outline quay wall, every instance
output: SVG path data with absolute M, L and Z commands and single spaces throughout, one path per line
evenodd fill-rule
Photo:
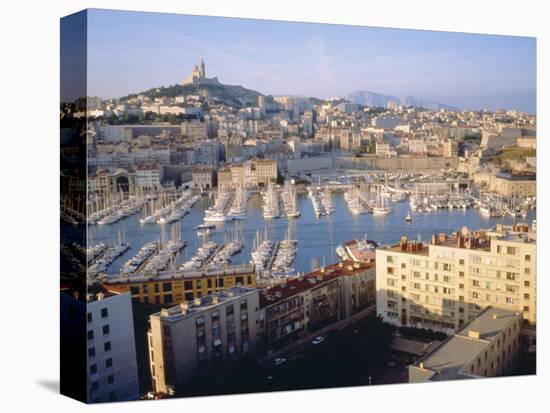
M 334 168 L 349 169 L 384 170 L 438 170 L 446 168 L 457 168 L 460 160 L 456 157 L 451 158 L 437 157 L 413 158 L 405 157 L 387 158 L 373 157 L 361 157 L 339 156 L 334 158 Z
M 320 157 L 316 157 L 296 159 L 288 159 L 286 163 L 286 171 L 290 174 L 294 174 L 318 170 L 323 169 L 331 169 L 333 166 L 333 157 L 329 156 L 324 156 Z

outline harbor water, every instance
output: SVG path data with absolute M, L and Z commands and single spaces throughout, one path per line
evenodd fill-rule
M 137 253 L 144 244 L 161 238 L 163 227 L 167 239 L 171 237 L 173 226 L 178 226 L 182 237 L 188 244 L 177 257 L 176 266 L 193 256 L 200 245 L 206 241 L 213 241 L 219 244 L 223 243 L 225 238 L 237 232 L 242 235 L 244 246 L 240 253 L 233 257 L 231 264 L 250 263 L 254 240 L 258 231 L 264 236 L 266 227 L 268 238 L 274 241 L 279 241 L 289 236 L 298 241 L 298 250 L 294 264 L 296 271 L 307 272 L 311 270 L 312 260 L 316 260 L 320 265 L 333 263 L 339 260 L 334 250 L 338 245 L 346 241 L 367 237 L 383 245 L 396 244 L 402 235 L 428 242 L 432 234 L 443 232 L 449 233 L 466 226 L 472 229 L 490 228 L 499 223 L 510 224 L 517 222 L 531 222 L 536 219 L 536 211 L 529 211 L 527 218 L 516 218 L 509 216 L 501 218 L 489 218 L 481 215 L 478 209 L 440 209 L 428 213 L 412 212 L 407 201 L 394 204 L 391 213 L 381 216 L 369 214 L 355 215 L 351 214 L 342 193 L 334 193 L 332 199 L 335 209 L 334 214 L 319 217 L 315 215 L 311 201 L 305 194 L 298 195 L 298 207 L 301 213 L 300 218 L 290 218 L 264 219 L 262 213 L 262 202 L 260 194 L 253 194 L 248 202 L 246 219 L 216 223 L 207 235 L 197 235 L 196 226 L 203 223 L 204 212 L 213 202 L 207 197 L 202 197 L 181 220 L 168 225 L 152 224 L 139 224 L 140 214 L 136 214 L 109 225 L 90 225 L 88 229 L 88 246 L 102 242 L 109 245 L 116 244 L 120 233 L 131 248 L 115 260 L 108 270 L 109 275 L 117 273 L 125 262 Z M 412 222 L 406 222 L 405 217 L 410 211 Z

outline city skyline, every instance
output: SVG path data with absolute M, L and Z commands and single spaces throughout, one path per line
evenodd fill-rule
M 347 95 L 357 90 L 367 90 L 401 97 L 410 96 L 437 101 L 465 109 L 515 109 L 532 113 L 536 110 L 536 42 L 534 38 L 334 25 L 180 15 L 91 10 L 88 16 L 88 94 L 111 98 L 180 82 L 202 55 L 208 64 L 207 77 L 217 76 L 222 83 L 241 85 L 268 95 L 301 95 L 322 98 Z

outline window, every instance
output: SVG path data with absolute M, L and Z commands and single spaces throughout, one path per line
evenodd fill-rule
M 243 285 L 244 281 L 244 277 L 240 276 L 238 276 L 237 278 L 236 276 L 235 283 L 238 285 Z
M 92 348 L 88 348 L 88 357 L 95 357 L 96 355 L 95 347 L 90 347 Z
M 406 264 L 404 263 L 402 263 L 401 266 L 402 269 L 405 269 L 406 268 Z
M 90 374 L 92 374 L 92 375 L 97 373 L 97 366 L 96 364 L 92 364 L 90 367 Z
M 116 399 L 116 393 L 115 391 L 111 391 L 110 393 L 109 391 L 109 401 L 116 401 L 117 397 Z
M 191 281 L 185 281 L 184 284 L 184 288 L 185 290 L 189 290 L 193 289 L 193 282 Z
M 92 322 L 92 315 L 91 313 L 87 313 L 87 322 L 90 323 Z
M 515 255 L 516 253 L 516 248 L 514 247 L 507 247 L 507 254 L 510 255 Z
M 106 352 L 111 351 L 111 342 L 105 342 L 104 345 L 104 351 Z
M 106 308 L 102 308 L 101 311 L 101 318 L 104 318 L 108 317 L 108 309 Z
M 248 285 L 252 284 L 252 278 L 251 276 L 247 276 L 247 281 Z
M 530 281 L 524 281 L 524 286 L 526 287 L 530 287 Z
M 528 306 L 524 306 L 523 309 L 524 312 L 529 312 L 529 307 Z
M 103 335 L 108 335 L 110 333 L 110 329 L 109 325 L 104 325 L 102 328 Z
M 172 284 L 169 282 L 165 282 L 167 283 L 163 283 L 163 291 L 166 292 L 172 291 Z
M 107 383 L 110 384 L 114 383 L 114 375 L 109 375 L 107 378 Z
M 91 386 L 92 390 L 98 390 L 99 388 L 99 383 L 98 381 L 94 381 Z
M 89 340 L 93 340 L 94 338 L 94 334 L 93 330 L 89 330 L 87 333 L 87 339 Z
M 173 299 L 172 294 L 165 294 L 164 297 L 164 304 L 173 302 Z
M 159 293 L 159 285 L 160 284 L 156 283 L 154 285 L 154 291 L 155 293 Z
M 148 294 L 149 288 L 148 290 L 148 285 L 146 284 L 144 284 L 142 288 L 143 288 L 143 294 Z
M 105 364 L 107 369 L 108 368 L 109 368 L 113 366 L 113 362 L 112 358 L 107 358 Z
M 224 279 L 222 278 L 216 280 L 217 287 L 224 287 Z
M 464 265 L 465 264 L 465 260 L 463 259 L 459 259 L 459 265 Z
M 524 273 L 526 274 L 530 274 L 531 273 L 530 268 L 524 268 Z
M 240 302 L 240 309 L 242 310 L 247 309 L 247 302 L 248 301 L 244 300 Z
M 140 289 L 139 291 L 139 286 L 131 286 L 130 289 L 131 294 L 134 295 L 139 295 Z
M 212 281 L 213 280 L 209 279 L 207 281 L 207 288 L 210 288 L 208 289 L 212 288 Z
M 226 308 L 226 314 L 229 315 L 230 315 L 234 313 L 234 306 L 232 305 L 228 305 Z
M 530 262 L 531 260 L 531 255 L 527 254 L 526 256 L 525 254 L 525 261 Z

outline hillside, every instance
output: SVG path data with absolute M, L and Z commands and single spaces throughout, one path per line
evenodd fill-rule
M 207 83 L 203 84 L 189 84 L 187 85 L 177 84 L 166 87 L 153 88 L 143 92 L 129 95 L 120 99 L 125 100 L 140 95 L 144 95 L 153 98 L 165 96 L 170 97 L 185 95 L 198 95 L 206 97 L 213 100 L 217 100 L 229 105 L 241 107 L 246 106 L 255 105 L 257 101 L 257 97 L 263 94 L 239 85 L 227 85 L 220 83 Z

